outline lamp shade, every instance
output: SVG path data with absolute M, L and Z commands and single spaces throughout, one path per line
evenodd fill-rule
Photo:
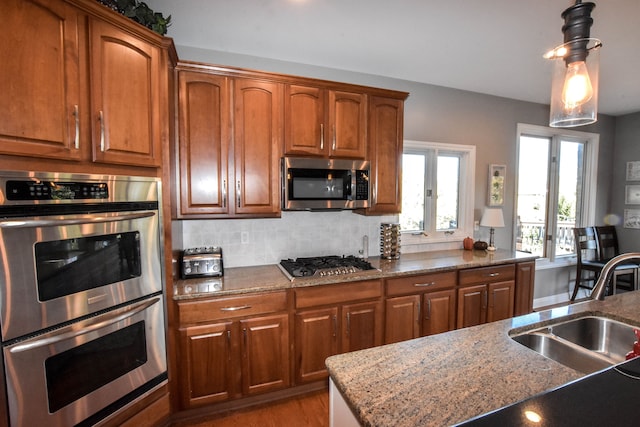
M 505 226 L 504 222 L 503 213 L 501 208 L 486 208 L 483 214 L 480 222 L 480 226 L 495 228 L 501 227 Z

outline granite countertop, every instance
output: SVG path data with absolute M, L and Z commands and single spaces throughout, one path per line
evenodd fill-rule
M 599 314 L 640 326 L 640 290 L 608 297 L 605 301 L 589 301 L 505 320 L 412 340 L 330 357 L 326 362 L 331 378 L 362 426 L 443 426 L 455 424 L 517 402 L 586 376 L 545 357 L 509 339 L 508 331 L 520 332 L 540 326 L 564 316 L 576 317 L 586 314 Z
M 297 278 L 291 281 L 287 278 L 277 265 L 269 265 L 249 267 L 225 268 L 223 278 L 195 278 L 175 281 L 173 299 L 177 300 L 248 293 L 328 284 L 379 278 L 394 277 L 463 268 L 486 266 L 496 264 L 532 260 L 537 257 L 527 253 L 503 250 L 492 252 L 476 250 L 470 251 L 461 250 L 452 250 L 403 254 L 398 260 L 389 260 L 371 256 L 368 260 L 376 270 L 372 270 L 340 276 L 311 278 Z

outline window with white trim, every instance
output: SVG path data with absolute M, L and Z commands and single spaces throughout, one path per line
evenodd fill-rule
M 449 241 L 459 241 L 473 234 L 474 182 L 475 170 L 475 146 L 412 141 L 404 141 L 402 196 L 402 212 L 399 217 L 402 233 L 403 245 Z
M 574 255 L 573 228 L 588 225 L 593 225 L 595 216 L 595 199 L 599 134 L 530 125 L 518 124 L 518 154 L 516 196 L 516 221 L 514 233 L 516 250 L 532 253 L 552 262 L 558 258 Z

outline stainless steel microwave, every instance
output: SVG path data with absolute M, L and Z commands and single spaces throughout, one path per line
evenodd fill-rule
M 370 169 L 369 162 L 364 160 L 307 158 L 283 157 L 281 163 L 282 195 L 282 210 L 332 210 L 365 208 L 369 206 L 370 188 Z

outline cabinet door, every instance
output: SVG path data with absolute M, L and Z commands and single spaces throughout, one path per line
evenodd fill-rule
M 513 317 L 514 309 L 514 305 L 515 281 L 505 281 L 503 282 L 492 283 L 488 285 L 488 297 L 487 318 L 487 322 L 505 319 Z
M 389 344 L 420 337 L 420 295 L 411 295 L 407 296 L 386 299 L 385 322 L 385 344 Z
M 535 275 L 535 264 L 534 260 L 529 262 L 521 262 L 516 265 L 516 277 L 515 300 L 514 315 L 517 316 L 527 314 L 532 312 Z
M 324 379 L 328 376 L 325 364 L 325 359 L 338 353 L 338 310 L 336 306 L 324 309 L 302 311 L 296 314 L 295 327 L 296 383 L 301 383 Z
M 190 71 L 180 71 L 178 75 L 179 93 L 179 173 L 180 191 L 178 195 L 178 216 L 194 214 L 223 214 L 229 212 L 228 188 L 228 154 L 229 146 L 230 100 L 229 79 L 225 77 Z
M 481 285 L 469 286 L 458 289 L 457 318 L 457 328 L 467 327 L 481 324 L 486 322 L 487 302 L 487 286 L 483 284 Z
M 366 154 L 366 119 L 367 111 L 366 98 L 366 94 L 338 91 L 332 91 L 329 91 L 329 116 L 328 121 L 330 140 L 330 156 L 335 157 L 358 158 L 365 158 Z
M 290 386 L 289 328 L 289 321 L 288 314 L 275 315 L 241 320 L 240 325 L 242 337 L 242 374 L 243 394 L 248 395 L 280 389 Z
M 297 85 L 287 85 L 285 91 L 285 153 L 289 155 L 313 155 L 320 156 L 324 154 L 329 142 L 325 140 L 326 135 L 325 120 L 326 91 L 321 88 Z
M 180 365 L 181 374 L 179 378 L 181 385 L 181 403 L 184 408 L 212 403 L 226 400 L 234 396 L 239 391 L 238 376 L 233 372 L 240 371 L 232 365 L 234 358 L 232 346 L 232 331 L 231 322 L 222 322 L 216 324 L 190 327 L 180 330 Z
M 382 306 L 381 302 L 364 302 L 362 303 L 350 304 L 342 306 L 342 336 L 340 350 L 341 353 L 359 350 L 372 347 L 377 346 L 382 344 Z
M 234 167 L 235 174 L 234 187 L 235 192 L 234 209 L 237 214 L 276 214 L 280 212 L 279 186 L 279 173 L 280 147 L 282 143 L 282 122 L 283 118 L 282 101 L 282 86 L 277 83 L 237 78 L 234 82 Z
M 16 0 L 2 0 L 3 23 L 0 29 L 0 58 L 0 113 L 0 153 L 67 159 L 80 159 L 80 115 L 82 107 L 80 102 L 79 59 L 79 25 L 80 17 L 76 10 L 64 2 L 43 0 L 32 1 Z
M 369 118 L 368 149 L 371 166 L 371 203 L 367 213 L 376 214 L 399 213 L 401 209 L 401 189 L 402 177 L 401 173 L 403 144 L 403 101 L 372 96 L 369 101 Z
M 446 332 L 455 329 L 455 312 L 456 308 L 455 299 L 456 294 L 453 288 L 448 290 L 429 292 L 424 295 L 423 309 L 422 334 L 423 336 Z
M 115 163 L 139 166 L 161 166 L 161 143 L 160 100 L 165 98 L 160 95 L 162 90 L 160 72 L 167 72 L 160 67 L 160 52 L 159 48 L 105 22 L 90 18 L 90 37 L 91 111 L 93 150 L 93 159 L 98 162 Z

